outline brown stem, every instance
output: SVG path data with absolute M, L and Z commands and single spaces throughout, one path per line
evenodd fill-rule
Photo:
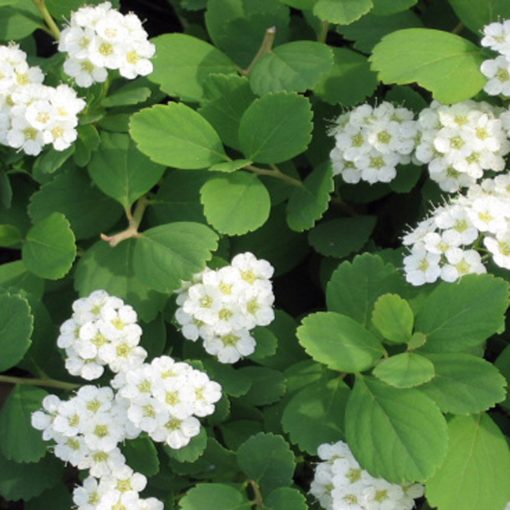
M 328 21 L 323 21 L 321 26 L 321 30 L 318 36 L 318 41 L 325 44 L 329 30 L 330 25 Z
M 331 199 L 331 203 L 339 209 L 350 216 L 358 216 L 358 214 L 351 206 L 346 203 L 338 196 L 333 196 Z
M 452 29 L 452 33 L 455 34 L 459 34 L 464 28 L 464 24 L 461 22 L 460 22 Z
M 257 508 L 262 509 L 264 508 L 264 503 L 261 491 L 260 490 L 259 484 L 254 480 L 248 480 L 249 484 L 253 491 L 254 495 L 254 502 Z
M 128 239 L 140 237 L 141 235 L 138 230 L 146 209 L 150 202 L 146 196 L 139 198 L 133 213 L 128 207 L 124 210 L 129 223 L 129 226 L 124 230 L 116 234 L 109 236 L 102 233 L 100 237 L 112 247 L 116 246 L 121 242 Z
M 81 386 L 78 384 L 65 382 L 52 379 L 32 378 L 26 378 L 16 377 L 4 375 L 0 375 L 0 383 L 16 384 L 20 384 L 40 386 L 71 390 L 79 388 Z
M 265 33 L 264 38 L 260 47 L 257 53 L 250 64 L 247 69 L 243 70 L 242 72 L 245 76 L 249 76 L 255 66 L 262 57 L 271 52 L 274 42 L 276 35 L 276 27 L 274 26 L 267 29 Z
M 40 12 L 49 30 L 49 33 L 57 40 L 59 40 L 61 33 L 59 28 L 55 21 L 48 10 L 44 0 L 33 0 L 35 4 Z
M 246 165 L 245 169 L 250 171 L 258 175 L 271 177 L 279 179 L 293 186 L 298 187 L 303 187 L 303 183 L 299 180 L 292 177 L 284 173 L 278 168 L 272 164 L 272 169 L 268 169 L 260 168 L 256 166 L 252 165 Z

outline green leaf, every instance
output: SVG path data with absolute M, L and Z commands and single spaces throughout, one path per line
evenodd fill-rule
M 396 389 L 370 377 L 358 376 L 347 405 L 345 426 L 347 441 L 359 463 L 374 476 L 383 478 L 391 482 L 401 484 L 408 482 L 425 481 L 434 473 L 441 464 L 447 452 L 448 436 L 446 421 L 434 402 L 416 389 Z
M 273 334 L 269 328 L 259 326 L 251 331 L 251 335 L 256 339 L 256 350 L 248 357 L 251 359 L 264 365 L 264 360 L 272 356 L 276 353 L 278 345 L 278 338 Z
M 81 296 L 86 296 L 97 289 L 103 289 L 110 293 L 123 299 L 134 307 L 141 318 L 147 322 L 153 320 L 163 305 L 165 297 L 151 289 L 143 280 L 139 280 L 134 274 L 133 261 L 136 240 L 130 239 L 113 248 L 101 240 L 89 248 L 77 264 L 74 286 Z
M 346 48 L 333 48 L 334 54 L 334 65 L 329 73 L 315 86 L 314 90 L 317 96 L 331 104 L 341 104 L 344 106 L 355 106 L 367 97 L 373 94 L 378 84 L 375 73 L 371 70 L 368 62 L 367 57 Z
M 251 504 L 241 492 L 235 488 L 229 485 L 214 483 L 201 483 L 196 485 L 186 493 L 186 495 L 180 500 L 179 505 L 180 510 L 247 510 L 251 508 Z
M 13 225 L 0 225 L 0 247 L 13 247 L 17 246 L 21 243 L 22 239 L 21 233 L 17 227 Z
M 72 267 L 76 254 L 75 238 L 68 221 L 63 214 L 56 212 L 36 222 L 28 232 L 22 250 L 23 261 L 29 271 L 42 278 L 54 280 L 64 277 Z
M 236 160 L 218 163 L 210 167 L 210 170 L 215 171 L 227 173 L 231 173 L 250 165 L 252 161 L 244 159 Z
M 117 201 L 126 209 L 130 208 L 133 203 L 157 184 L 165 171 L 165 167 L 152 162 L 149 158 L 136 149 L 135 144 L 127 134 L 103 132 L 101 136 L 101 144 L 98 150 L 94 152 L 93 158 L 88 166 L 88 170 L 92 179 L 103 192 Z
M 456 283 L 442 283 L 438 285 L 421 306 L 417 315 L 415 329 L 427 335 L 427 343 L 423 349 L 432 352 L 455 352 L 462 351 L 481 344 L 494 333 L 503 331 L 505 326 L 505 313 L 509 304 L 509 285 L 506 281 L 487 274 L 482 275 L 468 275 Z
M 237 460 L 240 468 L 248 478 L 258 483 L 264 493 L 268 493 L 277 488 L 287 486 L 291 484 L 295 468 L 295 461 L 294 456 L 288 444 L 281 436 L 268 433 L 260 433 L 253 436 L 240 446 L 237 452 Z
M 276 30 L 276 45 L 280 44 L 286 40 L 288 35 L 289 15 L 289 8 L 274 0 L 208 0 L 205 18 L 207 32 L 216 46 L 224 51 L 238 64 L 246 69 L 255 56 L 262 43 L 266 30 L 274 26 Z
M 510 4 L 505 0 L 486 0 L 483 2 L 478 2 L 475 0 L 449 0 L 449 3 L 462 23 L 478 36 L 479 36 L 484 26 L 494 22 L 505 20 L 510 18 Z
M 399 354 L 395 355 L 381 361 L 372 372 L 377 378 L 391 386 L 398 388 L 409 388 L 421 385 L 431 380 L 435 374 L 434 366 L 432 362 L 425 357 L 415 353 L 409 352 Z
M 73 505 L 72 496 L 63 481 L 53 486 L 52 488 L 45 491 L 40 495 L 26 503 L 24 507 L 25 510 L 46 510 L 48 506 L 48 501 L 51 501 L 51 510 L 69 510 Z
M 344 382 L 339 378 L 328 380 L 322 379 L 307 386 L 293 396 L 285 408 L 282 418 L 283 429 L 289 436 L 292 443 L 298 445 L 300 449 L 312 455 L 316 455 L 318 446 L 324 443 L 335 442 L 343 437 L 343 423 L 346 404 L 350 391 Z
M 286 487 L 282 487 L 271 492 L 264 500 L 264 501 L 267 506 L 268 510 L 308 510 L 305 496 L 297 489 Z
M 347 39 L 354 42 L 354 48 L 365 53 L 370 53 L 375 45 L 386 35 L 400 29 L 409 28 L 421 27 L 422 23 L 419 17 L 413 11 L 406 11 L 386 16 L 377 16 L 371 13 L 364 16 L 350 25 L 337 27 L 337 31 Z
M 334 272 L 327 285 L 326 294 L 328 309 L 348 316 L 366 326 L 370 324 L 371 313 L 374 305 L 379 296 L 388 293 L 405 294 L 407 285 L 401 273 L 391 264 L 387 264 L 378 256 L 366 253 L 355 257 L 352 262 L 343 262 Z
M 238 370 L 243 377 L 247 377 L 251 383 L 250 387 L 247 393 L 242 397 L 242 401 L 253 406 L 259 406 L 268 405 L 278 401 L 285 394 L 286 388 L 285 379 L 283 375 L 280 371 L 270 368 L 254 366 L 249 366 Z
M 146 436 L 142 436 L 135 439 L 126 441 L 122 451 L 126 458 L 128 464 L 133 470 L 142 474 L 148 477 L 154 476 L 159 472 L 160 464 L 157 450 L 152 440 Z
M 395 343 L 407 343 L 412 335 L 414 320 L 414 314 L 408 302 L 395 294 L 383 294 L 375 303 L 372 315 L 372 323 L 385 339 Z
M 203 270 L 207 261 L 211 259 L 212 253 L 217 247 L 218 236 L 209 228 L 201 224 L 189 222 L 176 222 L 155 227 L 145 231 L 136 241 L 133 258 L 134 275 L 155 290 L 165 293 L 171 292 L 180 287 L 182 281 L 190 280 L 193 275 Z
M 42 220 L 53 212 L 62 213 L 69 221 L 77 239 L 84 239 L 96 236 L 112 227 L 122 214 L 122 209 L 113 201 L 98 190 L 90 181 L 85 173 L 75 168 L 70 169 L 58 174 L 38 191 L 31 196 L 28 211 L 32 220 L 36 222 Z M 101 171 L 108 172 L 111 168 L 105 167 Z
M 17 462 L 37 462 L 47 453 L 47 443 L 43 441 L 41 432 L 33 428 L 31 424 L 31 414 L 41 408 L 41 403 L 47 392 L 38 388 L 20 385 L 15 387 L 9 395 L 0 412 L 0 434 L 2 438 L 0 445 L 1 452 L 7 459 Z
M 247 393 L 251 385 L 250 377 L 241 371 L 235 369 L 233 366 L 220 363 L 211 357 L 203 359 L 204 366 L 208 374 L 212 379 L 220 384 L 224 393 L 231 396 L 238 397 Z
M 156 105 L 136 113 L 131 117 L 130 126 L 130 133 L 140 151 L 147 155 L 152 161 L 168 166 L 184 169 L 198 169 L 205 168 L 227 159 L 219 136 L 210 124 L 198 113 L 186 105 L 178 103 L 172 103 L 167 105 Z
M 241 120 L 239 131 L 239 138 L 240 146 L 246 158 L 261 163 L 279 163 L 290 159 L 305 151 L 311 140 L 312 122 L 312 112 L 309 100 L 296 94 L 284 93 L 278 93 L 261 97 L 253 102 L 245 112 Z
M 328 164 L 317 167 L 304 181 L 302 187 L 296 188 L 290 197 L 287 206 L 287 223 L 292 230 L 299 232 L 312 228 L 316 222 L 321 218 L 328 208 L 330 196 L 334 189 L 334 183 L 331 166 Z
M 257 176 L 246 172 L 240 172 L 232 174 L 217 176 L 208 180 L 201 189 L 200 200 L 204 207 L 204 213 L 209 223 L 220 233 L 230 235 L 241 235 L 257 229 L 265 223 L 269 216 L 271 205 L 269 193 Z
M 360 251 L 368 241 L 376 223 L 376 217 L 372 216 L 358 216 L 349 218 L 339 218 L 321 223 L 311 230 L 308 235 L 309 242 L 317 252 L 325 256 L 338 258 L 342 258 L 354 252 Z
M 27 271 L 23 261 L 19 260 L 14 262 L 6 263 L 0 265 L 0 287 L 2 287 L 9 290 L 11 287 L 15 289 L 20 289 L 27 292 L 38 299 L 42 296 L 44 289 L 44 281 Z
M 114 90 L 109 92 L 108 96 L 101 101 L 101 105 L 106 108 L 122 106 L 135 105 L 146 101 L 150 97 L 152 92 L 150 88 L 139 84 L 139 82 L 135 81 L 123 84 Z
M 224 143 L 232 148 L 239 149 L 239 141 L 238 134 L 240 122 L 245 111 L 256 98 L 251 89 L 247 78 L 234 75 L 210 75 L 204 84 L 205 93 L 206 97 L 203 104 L 199 110 L 203 117 L 208 120 L 220 135 Z
M 372 0 L 317 0 L 313 9 L 314 14 L 324 21 L 342 25 L 347 25 L 355 21 L 360 18 L 371 10 L 373 6 Z
M 180 462 L 194 462 L 200 458 L 204 452 L 207 446 L 207 434 L 204 428 L 201 428 L 200 433 L 192 439 L 188 445 L 180 449 L 176 449 L 165 447 L 165 451 L 168 456 Z
M 70 19 L 70 14 L 74 11 L 78 10 L 83 4 L 82 0 L 46 0 L 48 8 L 53 16 L 57 18 L 62 18 L 66 20 Z M 102 3 L 102 0 L 88 0 L 86 5 L 97 5 Z M 113 0 L 110 2 L 116 9 L 119 5 L 119 0 Z
M 427 358 L 434 364 L 436 376 L 427 384 L 420 389 L 436 402 L 443 412 L 455 414 L 472 414 L 484 411 L 492 407 L 497 403 L 503 401 L 506 395 L 506 382 L 504 378 L 495 366 L 481 358 L 466 354 L 455 353 L 453 354 L 426 354 Z
M 457 35 L 438 30 L 417 28 L 396 31 L 384 37 L 380 43 L 376 45 L 370 58 L 374 70 L 378 72 L 379 79 L 385 83 L 409 84 L 415 82 L 431 92 L 435 100 L 445 103 L 454 103 L 469 99 L 478 93 L 484 87 L 486 80 L 479 69 L 484 58 L 480 48 L 469 41 Z
M 427 499 L 432 506 L 437 506 L 443 510 L 490 510 L 503 509 L 510 498 L 510 453 L 506 439 L 488 415 L 482 414 L 478 416 L 455 417 L 449 424 L 449 430 L 450 442 L 446 459 L 434 476 L 427 483 Z
M 37 462 L 21 464 L 0 457 L 0 495 L 7 500 L 16 501 L 21 499 L 27 501 L 37 496 L 58 483 L 61 478 L 63 472 L 64 466 L 62 462 L 51 455 L 49 455 Z
M 203 185 L 211 175 L 208 171 L 198 171 L 190 172 L 182 170 L 172 170 L 167 173 L 159 186 L 158 192 L 152 201 L 151 206 L 147 212 L 148 216 L 153 216 L 158 224 L 176 221 L 194 221 L 202 223 L 206 223 L 203 212 L 203 208 L 200 202 L 200 190 Z
M 173 33 L 159 36 L 152 40 L 156 47 L 156 54 L 153 60 L 154 70 L 149 76 L 150 80 L 159 85 L 162 91 L 171 96 L 176 96 L 188 101 L 202 101 L 204 97 L 203 82 L 212 73 L 236 73 L 236 66 L 228 57 L 215 47 L 204 41 L 186 34 Z
M 250 75 L 250 84 L 253 91 L 260 96 L 270 93 L 283 91 L 290 92 L 304 92 L 314 87 L 330 70 L 333 65 L 333 54 L 330 48 L 322 43 L 310 41 L 295 41 L 277 47 L 257 62 Z
M 36 159 L 33 166 L 33 175 L 50 174 L 54 173 L 64 165 L 74 153 L 75 149 L 74 144 L 70 147 L 62 151 L 58 151 L 53 148 L 51 148 L 44 152 L 38 157 Z
M 499 355 L 495 362 L 495 366 L 501 373 L 504 377 L 506 381 L 508 387 L 510 384 L 510 345 L 507 346 Z M 501 406 L 510 411 L 510 394 L 507 390 L 506 399 L 500 403 Z
M 0 41 L 9 42 L 12 40 L 19 40 L 23 39 L 31 34 L 36 30 L 44 25 L 39 13 L 36 7 L 31 0 L 17 0 L 14 6 L 3 7 L 0 13 Z
M 384 351 L 380 342 L 375 336 L 350 317 L 333 312 L 316 312 L 305 317 L 297 330 L 297 335 L 300 343 L 314 360 L 324 364 L 330 368 L 342 372 L 359 372 L 369 369 L 382 356 Z
M 399 12 L 404 11 L 415 5 L 419 0 L 373 0 L 374 7 L 371 13 L 384 16 L 393 14 Z

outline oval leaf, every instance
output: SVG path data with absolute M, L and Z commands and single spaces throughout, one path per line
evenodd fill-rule
M 227 160 L 221 141 L 216 131 L 201 115 L 191 108 L 183 104 L 172 103 L 167 105 L 158 105 L 142 110 L 131 117 L 130 122 L 130 134 L 137 144 L 138 148 L 154 162 L 182 169 L 199 169 L 208 167 L 216 163 Z
M 204 207 L 204 213 L 209 223 L 220 233 L 230 235 L 241 235 L 257 229 L 265 223 L 269 217 L 271 205 L 269 192 L 256 175 L 239 172 L 229 175 L 223 175 L 209 179 L 200 190 L 200 200 Z
M 433 401 L 416 389 L 396 389 L 372 378 L 359 376 L 347 404 L 345 425 L 347 441 L 359 463 L 374 476 L 383 478 L 391 482 L 400 484 L 427 480 L 436 470 L 445 458 L 448 444 L 447 424 L 443 416 Z
M 300 343 L 313 359 L 324 364 L 330 368 L 342 372 L 359 372 L 370 368 L 383 355 L 383 349 L 378 339 L 371 333 L 349 317 L 333 312 L 319 312 L 310 315 L 305 318 L 297 330 L 297 335 Z
M 446 459 L 434 476 L 428 481 L 426 494 L 430 504 L 443 510 L 484 510 L 503 509 L 510 498 L 510 454 L 507 441 L 498 428 L 487 414 L 476 416 L 456 417 L 448 424 L 450 443 Z
M 239 131 L 239 143 L 246 158 L 261 163 L 279 163 L 290 159 L 305 151 L 311 141 L 312 121 L 312 112 L 310 103 L 308 99 L 296 94 L 278 93 L 265 96 L 254 101 L 245 112 L 241 120 Z
M 388 358 L 379 363 L 372 372 L 379 379 L 392 386 L 399 388 L 409 388 L 421 385 L 429 381 L 433 378 L 435 373 L 433 363 L 425 357 L 418 354 L 405 352 Z
M 376 301 L 372 314 L 372 323 L 385 339 L 395 343 L 405 343 L 409 341 L 412 335 L 414 320 L 414 314 L 408 302 L 395 294 L 385 294 Z
M 209 228 L 201 224 L 189 222 L 177 222 L 152 228 L 144 232 L 136 242 L 133 259 L 133 266 L 136 277 L 155 290 L 166 293 L 171 292 L 180 287 L 182 281 L 190 280 L 194 274 L 203 270 L 207 261 L 212 257 L 212 253 L 217 247 L 218 236 Z
M 261 96 L 268 93 L 284 91 L 291 92 L 303 92 L 314 87 L 331 68 L 333 64 L 333 54 L 330 48 L 323 43 L 308 41 L 296 41 L 276 47 L 256 64 L 250 75 L 250 84 L 252 89 L 256 94 Z
M 207 76 L 214 73 L 236 73 L 236 65 L 218 49 L 204 41 L 186 34 L 173 33 L 162 35 L 153 39 L 156 49 L 156 54 L 153 60 L 154 70 L 149 76 L 149 80 L 159 85 L 162 91 L 171 96 L 176 96 L 189 101 L 201 101 L 204 95 L 203 83 Z
M 23 261 L 28 270 L 42 278 L 56 280 L 65 276 L 71 268 L 76 255 L 75 238 L 68 221 L 63 214 L 55 212 L 43 219 L 36 222 L 28 232 L 22 250 Z
M 407 84 L 415 82 L 431 92 L 436 100 L 445 103 L 453 103 L 466 100 L 476 95 L 485 85 L 486 79 L 480 71 L 480 65 L 484 59 L 481 49 L 469 41 L 457 35 L 442 31 L 430 29 L 413 28 L 396 31 L 384 37 L 380 43 L 376 45 L 370 58 L 373 68 L 378 74 L 380 80 L 385 83 Z

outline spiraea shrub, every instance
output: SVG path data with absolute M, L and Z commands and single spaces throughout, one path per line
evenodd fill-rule
M 506 322 L 510 293 L 510 2 L 499 0 L 0 0 L 0 509 L 22 510 L 510 510 L 510 397 L 510 339 Z

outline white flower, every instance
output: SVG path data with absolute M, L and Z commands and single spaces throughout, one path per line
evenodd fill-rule
M 194 276 L 192 282 L 184 282 L 177 298 L 178 307 L 175 316 L 184 337 L 192 341 L 202 338 L 207 353 L 215 355 L 221 363 L 233 363 L 254 352 L 256 343 L 250 332 L 255 326 L 266 326 L 274 320 L 274 296 L 270 279 L 274 273 L 274 269 L 269 262 L 257 258 L 250 252 L 235 255 L 230 266 L 223 267 L 215 271 L 208 269 Z
M 346 183 L 356 183 L 362 180 L 372 184 L 378 182 L 389 182 L 395 178 L 397 165 L 409 163 L 411 159 L 410 155 L 414 149 L 417 132 L 417 126 L 412 112 L 405 108 L 396 108 L 390 103 L 384 102 L 374 108 L 367 104 L 356 107 L 351 111 L 340 116 L 329 133 L 335 138 L 335 146 L 329 155 L 332 161 L 334 175 L 340 174 Z
M 133 79 L 139 76 L 146 76 L 152 72 L 153 66 L 150 60 L 154 55 L 155 47 L 148 39 L 148 35 L 144 29 L 138 17 L 132 13 L 125 15 L 114 9 L 108 1 L 99 5 L 83 7 L 72 13 L 69 24 L 62 32 L 58 48 L 62 52 L 66 53 L 67 57 L 64 63 L 64 71 L 75 80 L 79 87 L 89 87 L 95 83 L 106 81 L 108 74 L 108 70 L 119 70 L 120 75 L 128 79 Z
M 437 182 L 443 191 L 456 192 L 461 188 L 470 186 L 488 170 L 503 171 L 505 164 L 504 158 L 510 151 L 510 144 L 506 135 L 507 128 L 501 118 L 502 110 L 485 102 L 466 101 L 449 106 L 433 101 L 430 107 L 423 110 L 418 117 L 419 138 L 414 157 L 418 163 L 428 164 L 431 179 Z
M 487 249 L 491 254 L 495 264 L 501 267 L 506 269 L 510 269 L 510 231 L 508 231 L 500 235 L 495 238 L 490 236 L 484 237 L 484 244 Z
M 439 254 L 431 253 L 422 248 L 415 248 L 411 253 L 411 254 L 404 258 L 404 266 L 406 274 L 406 280 L 413 285 L 417 286 L 422 285 L 425 283 L 434 283 L 439 277 L 441 272 L 439 264 L 441 256 Z
M 346 443 L 340 441 L 335 444 L 324 444 L 319 446 L 318 454 L 322 461 L 318 463 L 315 469 L 315 475 L 310 488 L 310 492 L 325 510 L 411 510 L 414 506 L 414 499 L 423 496 L 423 486 L 416 484 L 409 486 L 403 486 L 391 483 L 383 479 L 373 477 L 359 465 Z

